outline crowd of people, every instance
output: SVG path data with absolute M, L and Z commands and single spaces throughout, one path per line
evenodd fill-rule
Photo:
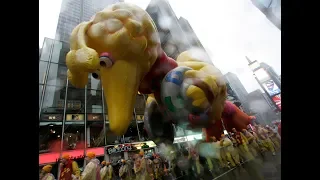
M 86 159 L 87 164 L 81 173 L 77 163 L 70 159 L 70 155 L 64 154 L 60 161 L 60 180 L 112 180 L 116 179 L 127 180 L 149 180 L 184 179 L 212 179 L 222 173 L 232 168 L 242 166 L 242 164 L 264 154 L 269 151 L 274 156 L 281 147 L 281 137 L 276 129 L 269 126 L 255 125 L 247 129 L 243 129 L 241 132 L 233 128 L 231 133 L 221 134 L 221 137 L 211 137 L 210 141 L 198 141 L 193 145 L 189 144 L 187 147 L 176 150 L 173 156 L 160 152 L 151 157 L 145 155 L 143 150 L 132 159 L 128 160 L 121 159 L 121 164 L 119 169 L 114 169 L 111 162 L 99 161 L 93 152 L 87 152 Z M 52 180 L 56 178 L 51 173 L 52 165 L 47 165 L 42 168 L 40 175 L 40 180 Z M 210 148 L 204 148 L 205 146 Z

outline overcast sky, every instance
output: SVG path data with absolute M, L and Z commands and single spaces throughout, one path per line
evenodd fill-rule
M 278 74 L 281 74 L 281 31 L 277 28 L 252 4 L 250 0 L 192 0 L 188 1 L 184 0 L 168 0 L 170 3 L 178 18 L 182 16 L 188 20 L 201 42 L 211 57 L 213 62 L 223 73 L 232 72 L 236 74 L 248 92 L 260 89 L 259 85 L 253 77 L 247 61 L 245 58 L 246 54 L 251 59 L 266 63 L 273 67 Z M 56 29 L 62 0 L 39 0 L 39 45 L 41 48 L 44 37 L 54 38 Z M 145 9 L 151 0 L 126 0 L 126 1 L 137 5 Z

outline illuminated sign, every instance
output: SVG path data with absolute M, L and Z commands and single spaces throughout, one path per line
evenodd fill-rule
M 121 145 L 117 145 L 112 147 L 106 147 L 106 150 L 108 154 L 112 154 L 117 153 L 131 151 L 132 149 L 132 148 L 131 144 L 119 144 Z
M 143 121 L 144 119 L 144 115 L 136 115 L 136 120 L 139 121 Z
M 179 143 L 186 142 L 189 140 L 185 137 L 181 137 L 179 138 L 175 138 L 173 143 Z
M 84 115 L 82 114 L 67 114 L 66 119 L 68 121 L 84 121 Z
M 182 137 L 174 138 L 174 142 L 172 143 L 178 143 L 191 141 L 196 140 L 201 140 L 202 138 L 202 134 L 199 134 L 195 135 L 191 135 Z
M 101 121 L 103 119 L 101 114 L 88 114 L 88 119 L 86 120 L 91 121 Z
M 281 94 L 280 94 L 278 95 L 277 95 L 273 97 L 272 98 L 272 99 L 281 111 Z
M 63 115 L 61 114 L 42 114 L 41 119 L 43 121 L 62 121 L 63 117 L 62 119 Z
M 273 80 L 268 80 L 268 81 L 262 84 L 265 89 L 270 96 L 273 96 L 280 93 L 281 91 L 277 85 L 275 84 Z

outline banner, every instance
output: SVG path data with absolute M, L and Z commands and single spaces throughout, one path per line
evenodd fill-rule
M 69 121 L 84 121 L 84 115 L 82 114 L 67 114 L 66 116 L 66 120 Z
M 264 88 L 270 96 L 273 96 L 280 93 L 281 91 L 277 85 L 275 84 L 273 80 L 268 80 L 268 81 L 262 84 Z
M 272 98 L 272 99 L 281 111 L 281 94 L 280 94 L 278 95 L 277 95 L 273 97 Z
M 102 114 L 88 114 L 88 119 L 86 120 L 91 121 L 102 121 L 103 119 Z
M 110 147 L 111 146 L 107 147 L 106 146 L 106 150 L 108 154 L 112 154 L 122 152 L 127 152 L 132 150 L 132 148 L 131 144 L 119 144 L 121 145 L 117 145 Z
M 42 114 L 41 117 L 41 121 L 62 121 L 63 119 L 62 117 L 64 116 L 61 114 Z

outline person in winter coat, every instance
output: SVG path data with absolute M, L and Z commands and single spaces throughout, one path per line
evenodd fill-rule
M 232 167 L 235 167 L 236 165 L 240 165 L 239 155 L 235 149 L 232 142 L 228 137 L 223 134 L 221 134 L 220 144 L 221 148 L 221 152 L 220 152 L 221 157 L 224 162 L 224 164 L 228 164 L 227 161 L 229 161 Z
M 76 179 L 80 180 L 80 170 L 78 166 L 77 162 L 74 161 L 70 159 L 70 155 L 68 154 L 64 154 L 61 159 L 60 162 L 60 180 L 71 180 Z
M 100 173 L 100 162 L 96 157 L 95 153 L 93 152 L 88 152 L 86 156 L 87 163 L 89 160 L 89 162 L 85 167 L 81 177 L 81 180 L 101 180 Z
M 153 166 L 154 176 L 154 180 L 161 180 L 163 175 L 163 172 L 162 161 L 159 155 L 157 154 L 153 154 L 154 159 L 153 160 Z
M 144 152 L 142 151 L 140 151 L 139 156 L 140 156 L 135 162 L 134 167 L 134 171 L 136 175 L 136 180 L 151 180 L 153 177 L 153 169 L 150 169 L 150 160 L 144 157 Z
M 121 179 L 122 180 L 130 180 L 132 176 L 131 171 L 131 170 L 130 166 L 126 163 L 126 160 L 122 159 L 121 162 L 121 166 L 119 170 L 119 176 Z
M 258 154 L 257 150 L 258 152 L 259 150 L 259 146 L 256 141 L 255 136 L 248 131 L 249 130 L 243 129 L 242 132 L 247 139 L 248 141 L 248 147 L 254 157 L 256 157 Z
M 51 172 L 52 168 L 52 167 L 51 165 L 47 165 L 43 167 L 40 174 L 40 180 L 55 180 L 55 178 Z
M 101 180 L 112 180 L 113 176 L 113 168 L 110 162 L 103 161 L 101 164 L 102 164 L 102 167 L 100 171 Z
M 234 128 L 232 128 L 233 134 L 234 132 L 234 137 L 237 142 L 237 146 L 239 150 L 239 154 L 240 154 L 243 160 L 245 160 L 254 159 L 254 158 L 250 151 L 248 147 L 248 141 L 246 137 L 242 132 L 238 131 Z

